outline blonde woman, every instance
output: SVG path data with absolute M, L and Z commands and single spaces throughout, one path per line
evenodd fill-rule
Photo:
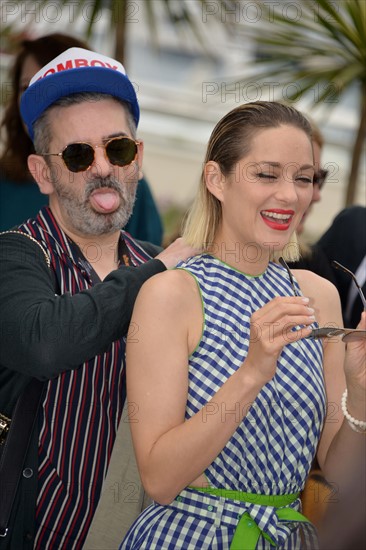
M 239 106 L 224 117 L 213 130 L 208 146 L 199 191 L 184 232 L 191 244 L 204 246 L 204 253 L 182 263 L 178 269 L 155 276 L 144 285 L 137 299 L 132 321 L 135 333 L 127 345 L 127 370 L 132 434 L 142 482 L 155 502 L 134 522 L 120 549 L 253 549 L 317 547 L 314 529 L 301 514 L 299 497 L 316 451 L 321 465 L 331 481 L 340 480 L 339 468 L 348 453 L 358 453 L 364 440 L 359 431 L 365 430 L 365 340 L 349 343 L 346 356 L 343 341 L 324 342 L 309 337 L 315 327 L 329 321 L 342 324 L 338 293 L 329 282 L 308 271 L 291 273 L 272 259 L 297 259 L 295 231 L 312 198 L 314 163 L 309 123 L 296 109 L 273 102 L 258 102 Z M 337 405 L 331 422 L 325 422 L 327 401 Z M 343 408 L 349 418 L 345 420 L 340 405 L 345 387 L 349 390 Z

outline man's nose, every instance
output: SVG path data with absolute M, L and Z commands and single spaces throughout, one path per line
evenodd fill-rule
M 111 174 L 113 167 L 106 155 L 105 148 L 102 146 L 94 147 L 94 159 L 89 171 L 93 176 L 105 177 Z

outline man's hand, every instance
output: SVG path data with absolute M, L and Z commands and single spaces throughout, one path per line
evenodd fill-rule
M 171 244 L 162 252 L 154 258 L 160 260 L 166 267 L 168 269 L 175 267 L 179 262 L 200 253 L 200 250 L 191 247 L 186 244 L 182 237 L 178 238 Z

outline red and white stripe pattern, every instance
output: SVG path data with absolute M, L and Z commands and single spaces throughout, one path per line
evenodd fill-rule
M 39 453 L 38 492 L 36 515 L 37 530 L 34 549 L 81 549 L 85 539 L 97 505 L 108 466 L 123 406 L 125 391 L 125 343 L 122 339 L 112 343 L 108 351 L 88 361 L 76 369 L 66 371 L 56 378 L 49 381 L 43 405 L 39 439 Z M 30 220 L 19 228 L 41 242 L 49 252 L 51 263 L 61 294 L 68 293 L 72 295 L 89 288 L 93 283 L 80 262 L 80 254 L 57 224 L 49 208 L 43 208 L 35 220 Z M 133 264 L 138 265 L 152 258 L 124 231 L 123 236 L 129 250 Z M 72 327 L 57 327 L 62 330 L 68 330 L 72 339 L 73 335 Z M 52 334 L 57 338 L 57 329 Z

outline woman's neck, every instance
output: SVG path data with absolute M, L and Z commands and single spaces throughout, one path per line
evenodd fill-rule
M 267 269 L 271 252 L 269 248 L 264 248 L 253 242 L 249 243 L 245 243 L 237 241 L 236 242 L 220 237 L 220 234 L 217 234 L 207 250 L 208 253 L 214 256 L 235 269 L 249 275 L 254 276 L 262 274 Z

